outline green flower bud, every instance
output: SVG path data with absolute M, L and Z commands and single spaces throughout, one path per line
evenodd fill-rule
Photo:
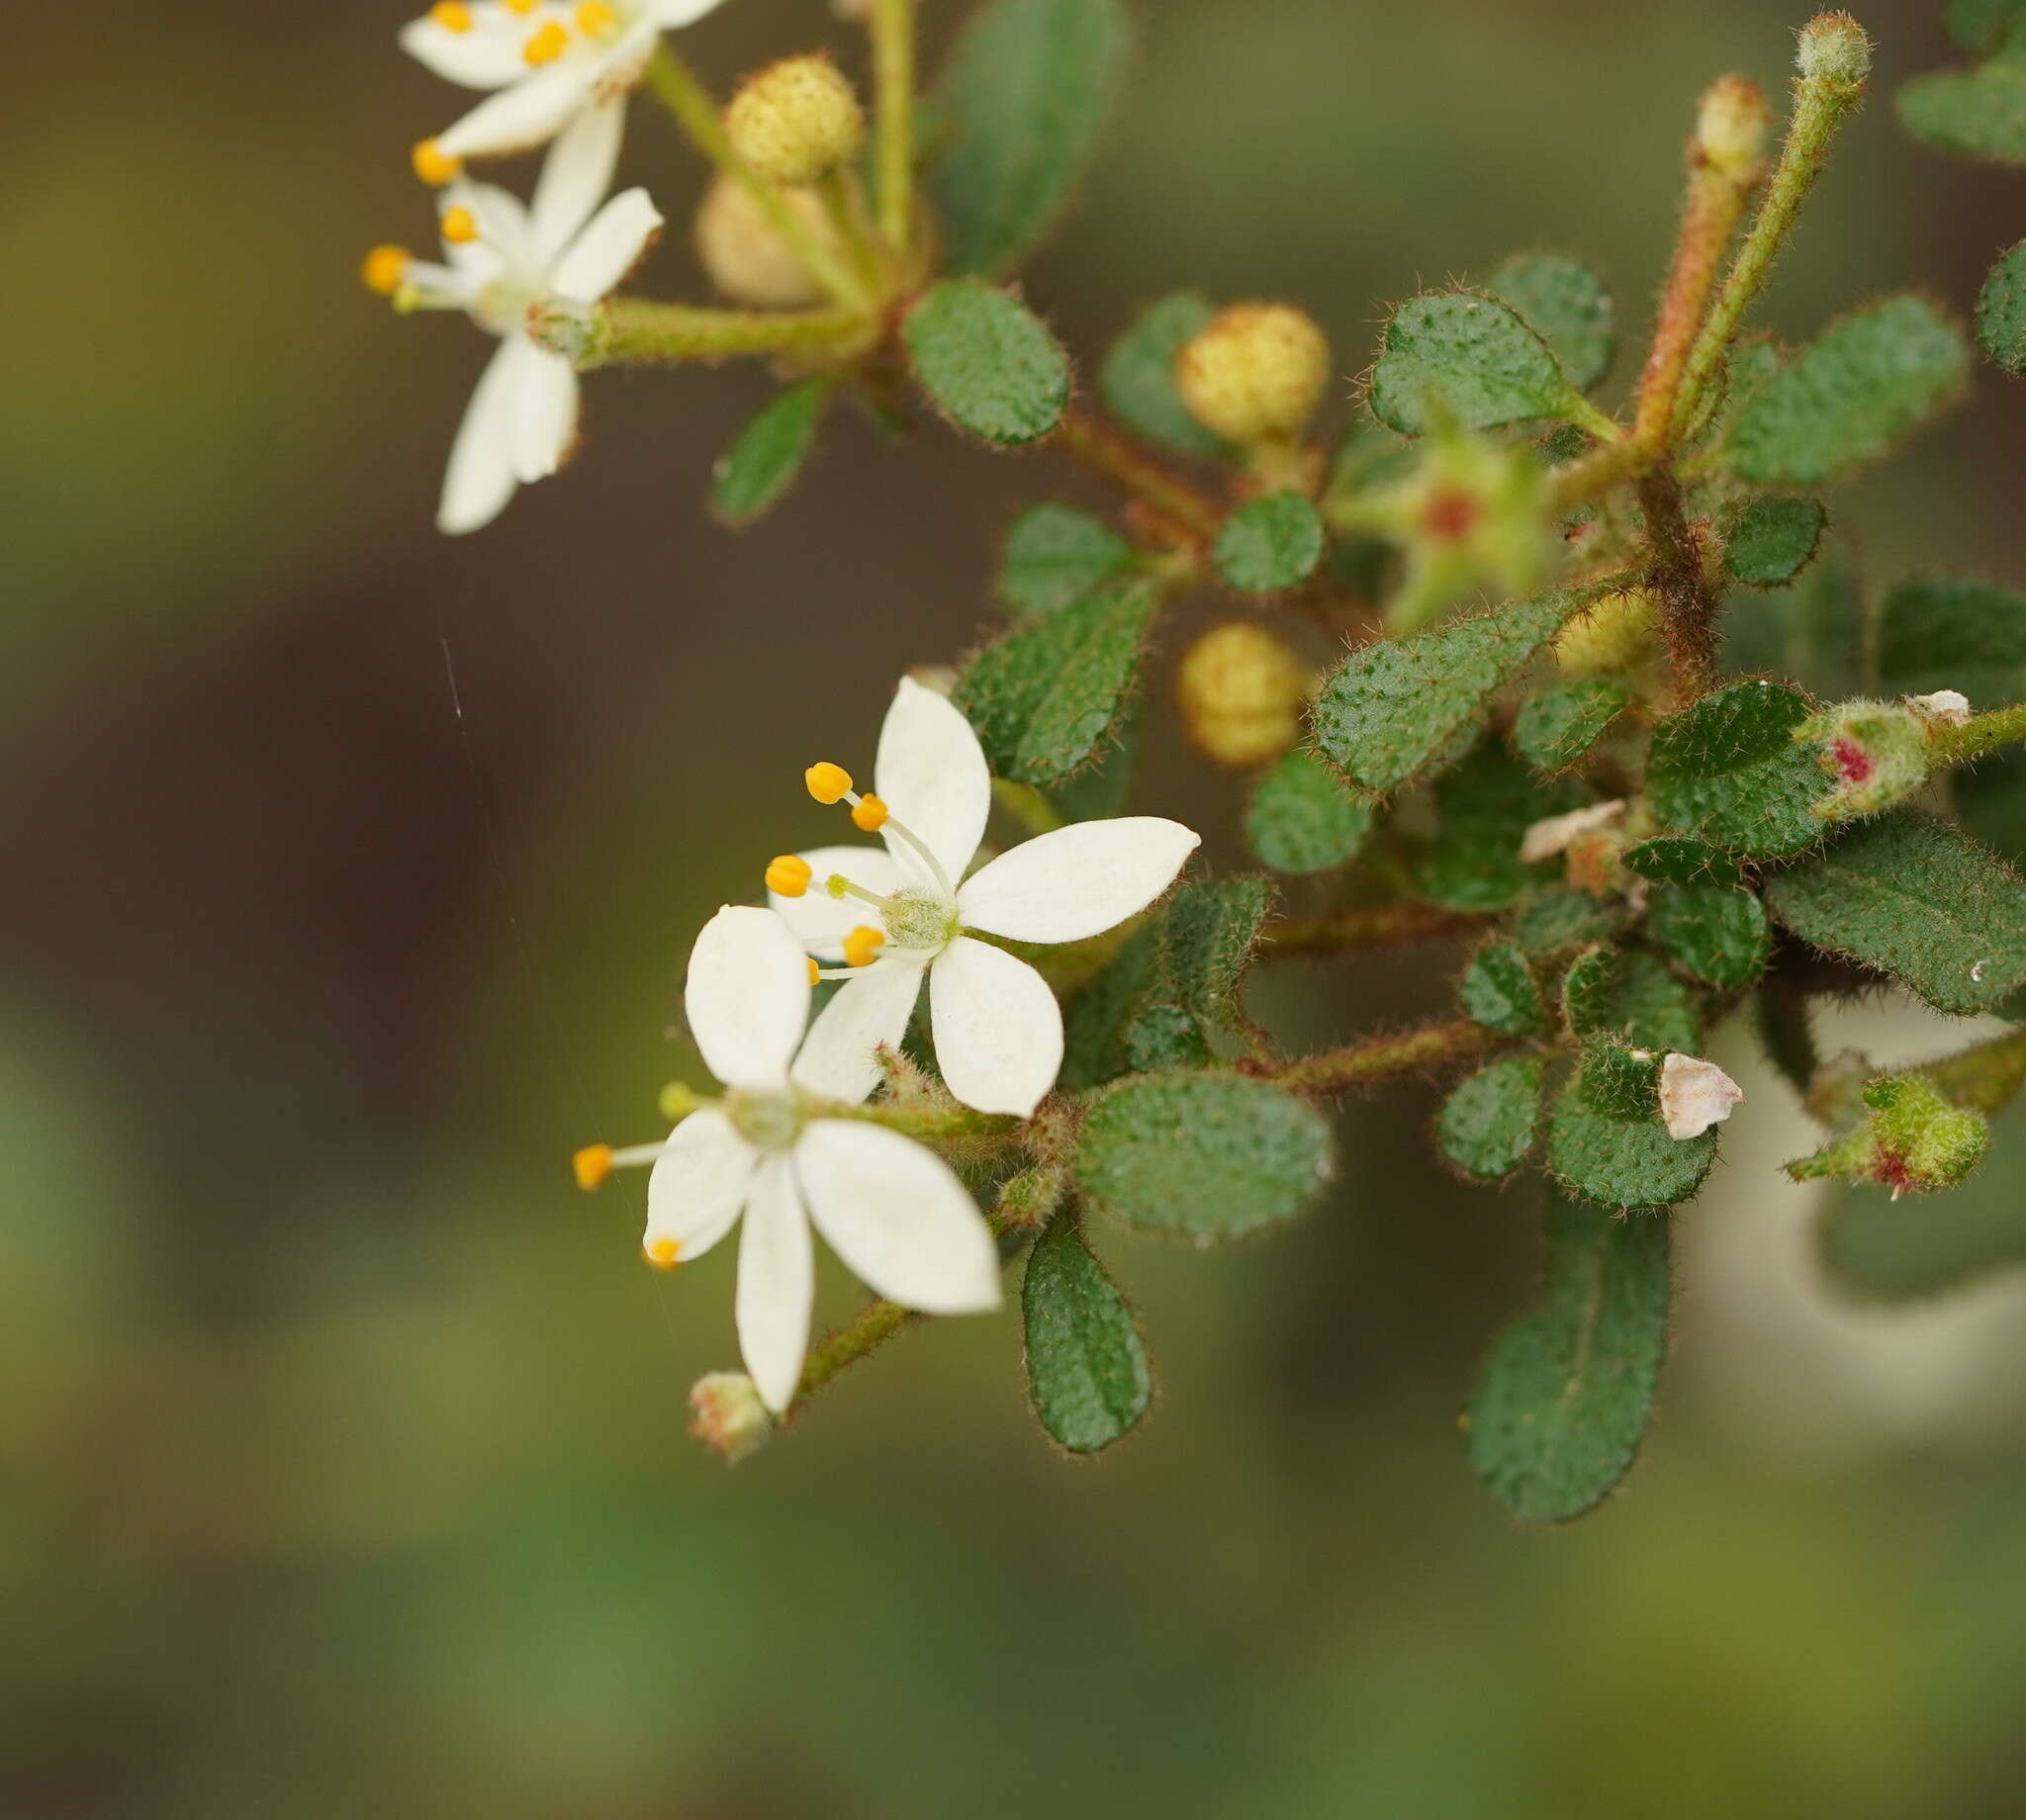
M 1837 704 L 1807 719 L 1795 730 L 1795 739 L 1819 746 L 1818 766 L 1833 784 L 1813 805 L 1813 813 L 1830 822 L 1875 813 L 1906 798 L 1924 785 L 1932 770 L 1928 722 L 1921 714 L 1902 704 L 1861 700 Z
M 725 110 L 724 128 L 735 151 L 765 182 L 791 187 L 808 186 L 856 158 L 864 144 L 865 123 L 862 108 L 849 82 L 826 56 L 811 54 L 781 59 L 748 79 Z
M 1838 12 L 1818 15 L 1798 33 L 1797 65 L 1803 80 L 1847 88 L 1863 85 L 1871 65 L 1871 44 L 1863 30 L 1849 14 Z
M 1935 1191 L 1959 1185 L 1977 1169 L 1987 1148 L 1990 1128 L 1982 1114 L 1951 1103 L 1928 1077 L 1914 1074 L 1874 1080 L 1862 1090 L 1867 1115 L 1856 1131 L 1809 1156 L 1788 1164 L 1788 1173 L 1796 1180 L 1832 1178 L 1876 1183 L 1890 1188 L 1895 1199 L 1902 1193 Z
M 690 1432 L 732 1465 L 758 1449 L 770 1436 L 774 1424 L 752 1379 L 743 1372 L 713 1372 L 698 1379 L 689 1395 L 693 1418 Z

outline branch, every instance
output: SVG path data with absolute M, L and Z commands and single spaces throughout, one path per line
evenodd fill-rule
M 1481 914 L 1446 910 L 1410 900 L 1362 907 L 1309 918 L 1288 918 L 1269 921 L 1261 931 L 1261 957 L 1379 948 L 1474 932 L 1484 927 L 1490 919 Z
M 1673 661 L 1679 704 L 1688 705 L 1713 686 L 1717 670 L 1716 628 L 1721 599 L 1707 580 L 1700 546 L 1686 517 L 1680 485 L 1668 470 L 1659 467 L 1638 480 L 1637 492 L 1657 561 L 1649 579 L 1661 610 L 1662 629 Z
M 1326 1097 L 1482 1054 L 1508 1041 L 1465 1018 L 1450 1022 L 1424 1026 L 1395 1036 L 1377 1037 L 1337 1049 L 1279 1063 L 1243 1058 L 1235 1065 L 1242 1074 L 1273 1081 L 1293 1091 L 1315 1097 Z
M 1191 484 L 1170 472 L 1158 459 L 1116 428 L 1074 408 L 1065 412 L 1049 444 L 1073 457 L 1133 497 L 1182 544 L 1198 547 L 1207 546 L 1219 529 L 1224 514 L 1216 502 Z

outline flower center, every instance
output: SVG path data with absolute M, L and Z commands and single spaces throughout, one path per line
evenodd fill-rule
M 745 1090 L 736 1090 L 727 1094 L 724 1104 L 726 1112 L 741 1137 L 757 1149 L 772 1151 L 783 1150 L 791 1146 L 799 1135 L 803 1121 L 799 1107 L 792 1097 L 784 1093 Z
M 890 895 L 880 915 L 888 938 L 895 948 L 940 954 L 958 934 L 958 920 L 953 902 L 917 887 L 903 887 Z

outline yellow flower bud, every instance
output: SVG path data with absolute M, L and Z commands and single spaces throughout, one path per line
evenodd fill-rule
M 1738 75 L 1726 75 L 1713 84 L 1702 98 L 1697 129 L 1697 146 L 1704 159 L 1720 174 L 1745 188 L 1753 184 L 1764 174 L 1773 126 L 1773 115 L 1760 86 Z
M 1184 656 L 1177 678 L 1177 694 L 1184 725 L 1193 743 L 1213 762 L 1238 770 L 1266 764 L 1286 752 L 1298 738 L 1306 679 L 1296 656 L 1282 640 L 1253 622 L 1233 621 L 1205 633 Z
M 1227 308 L 1179 351 L 1174 376 L 1185 406 L 1203 424 L 1230 440 L 1246 443 L 1290 437 L 1302 428 L 1318 405 L 1330 374 L 1330 349 L 1323 332 L 1308 315 L 1288 305 L 1243 304 Z
M 1565 674 L 1578 677 L 1624 673 L 1645 661 L 1656 652 L 1657 608 L 1649 592 L 1640 590 L 1609 597 L 1575 616 L 1556 637 L 1553 648 L 1558 665 Z
M 749 78 L 725 110 L 724 129 L 736 152 L 764 181 L 784 186 L 807 186 L 857 157 L 864 143 L 864 113 L 848 81 L 827 57 L 813 54 L 781 59 Z
M 717 290 L 732 303 L 759 308 L 799 308 L 818 302 L 823 292 L 773 228 L 746 190 L 732 178 L 718 177 L 707 190 L 696 218 L 692 241 L 700 264 Z M 783 202 L 819 243 L 835 248 L 835 229 L 817 198 L 807 190 L 783 191 Z

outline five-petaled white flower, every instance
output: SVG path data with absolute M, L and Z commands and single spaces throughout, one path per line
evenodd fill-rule
M 459 180 L 443 191 L 441 218 L 446 263 L 414 261 L 396 248 L 380 248 L 368 259 L 367 280 L 408 308 L 461 309 L 502 342 L 480 380 L 454 441 L 437 519 L 439 529 L 451 535 L 477 530 L 498 516 L 519 485 L 556 473 L 576 437 L 580 383 L 570 360 L 538 343 L 529 330 L 530 312 L 538 305 L 560 303 L 588 308 L 603 299 L 638 261 L 663 220 L 643 189 L 630 189 L 598 207 L 602 190 L 584 181 L 593 173 L 565 158 L 560 144 L 545 167 L 530 207 L 500 188 Z
M 663 1143 L 615 1152 L 600 1146 L 578 1156 L 579 1181 L 594 1187 L 612 1166 L 652 1161 L 644 1247 L 649 1261 L 663 1267 L 691 1261 L 718 1242 L 744 1214 L 734 1305 L 743 1359 L 768 1408 L 782 1413 L 792 1399 L 805 1354 L 813 1292 L 812 1225 L 853 1272 L 878 1295 L 934 1316 L 989 1312 L 1001 1303 L 998 1251 L 976 1206 L 949 1166 L 923 1145 L 881 1125 L 823 1113 L 822 1103 L 863 1099 L 857 1069 L 840 1078 L 828 1058 L 802 1044 L 812 990 L 808 960 L 790 930 L 770 910 L 726 906 L 701 932 L 691 954 L 685 1001 L 690 1030 L 706 1064 L 728 1090 L 721 1107 L 692 1112 Z
M 1200 838 L 1173 820 L 1133 817 L 1077 823 L 1025 842 L 965 877 L 980 844 L 992 800 L 989 771 L 975 732 L 956 706 L 927 687 L 903 679 L 882 726 L 872 796 L 854 794 L 849 775 L 831 764 L 812 767 L 806 780 L 820 802 L 849 801 L 856 826 L 882 835 L 888 849 L 827 848 L 777 860 L 767 870 L 772 903 L 816 957 L 849 962 L 848 981 L 819 1015 L 803 1053 L 815 1053 L 863 1093 L 877 1079 L 876 1048 L 900 1044 L 926 972 L 930 985 L 931 1025 L 938 1065 L 953 1095 L 977 1110 L 1028 1117 L 1054 1083 L 1063 1052 L 1062 1015 L 1047 982 L 1030 964 L 965 931 L 1035 944 L 1068 944 L 1105 932 L 1145 908 L 1169 887 Z
M 418 169 L 434 163 L 445 169 L 466 158 L 506 153 L 540 144 L 577 126 L 615 157 L 625 95 L 641 79 L 662 31 L 689 25 L 713 10 L 721 0 L 444 0 L 401 29 L 401 45 L 437 75 L 469 89 L 495 91 L 417 152 Z

